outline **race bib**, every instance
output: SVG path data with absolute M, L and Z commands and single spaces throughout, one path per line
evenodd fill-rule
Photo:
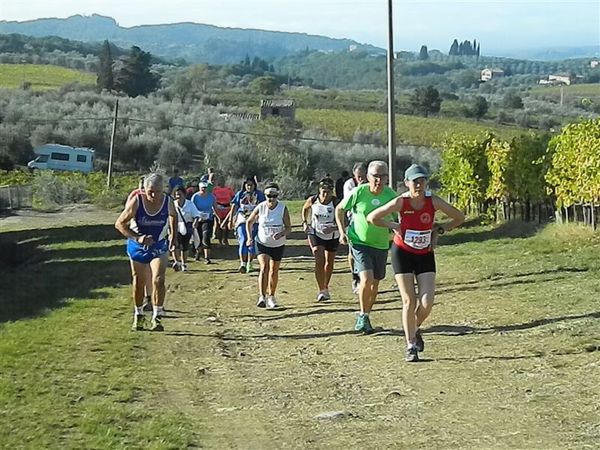
M 283 230 L 283 225 L 276 225 L 272 226 L 266 226 L 264 227 L 265 233 L 267 236 L 272 237 L 278 233 L 282 232 Z
M 210 219 L 210 213 L 206 212 L 201 212 L 200 211 L 199 216 L 200 221 L 206 221 Z
M 407 229 L 404 236 L 404 242 L 409 246 L 413 248 L 418 250 L 422 250 L 428 248 L 431 244 L 431 230 L 421 231 L 417 230 L 413 230 Z
M 330 222 L 323 223 L 317 222 L 316 225 L 315 230 L 323 234 L 330 234 L 334 232 L 337 228 L 335 224 Z

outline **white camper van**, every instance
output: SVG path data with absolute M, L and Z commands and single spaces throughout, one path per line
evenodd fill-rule
M 94 150 L 86 148 L 80 148 L 56 144 L 45 144 L 33 150 L 37 156 L 34 160 L 30 161 L 27 165 L 30 169 L 44 169 L 70 171 L 80 171 L 86 173 L 91 172 L 93 168 Z

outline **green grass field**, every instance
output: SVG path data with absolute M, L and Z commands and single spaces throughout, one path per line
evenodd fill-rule
M 432 146 L 440 146 L 447 135 L 459 133 L 471 136 L 480 135 L 488 131 L 494 133 L 502 139 L 510 139 L 525 132 L 523 128 L 498 125 L 493 123 L 435 117 L 428 118 L 404 115 L 396 115 L 396 132 L 398 143 Z M 307 128 L 321 129 L 329 134 L 348 140 L 352 139 L 356 130 L 367 131 L 380 131 L 383 140 L 387 142 L 387 114 L 373 112 L 328 110 L 311 110 L 299 109 L 296 114 L 297 119 Z
M 0 88 L 7 88 L 12 89 L 21 87 L 25 81 L 31 83 L 31 89 L 36 90 L 44 90 L 55 89 L 67 84 L 75 82 L 88 85 L 95 84 L 96 80 L 96 75 L 71 69 L 50 65 L 18 64 L 0 64 Z
M 0 239 L 22 242 L 31 257 L 19 267 L 0 266 L 0 447 L 10 449 L 94 449 L 117 448 L 155 449 L 408 448 L 538 449 L 596 448 L 600 439 L 600 358 L 600 235 L 575 225 L 539 228 L 517 222 L 493 227 L 470 224 L 443 237 L 437 256 L 439 276 L 435 308 L 423 334 L 426 344 L 422 362 L 410 365 L 403 361 L 403 339 L 400 327 L 402 305 L 389 271 L 371 320 L 381 330 L 372 336 L 357 336 L 352 331 L 357 303 L 351 292 L 345 257 L 339 256 L 331 285 L 332 301 L 316 304 L 313 262 L 297 225 L 282 265 L 279 293 L 282 309 L 266 312 L 255 307 L 257 273 L 238 275 L 235 248 L 215 250 L 214 266 L 192 263 L 190 273 L 168 272 L 165 333 L 131 332 L 130 275 L 122 241 L 112 226 L 116 211 L 84 210 L 0 218 Z M 344 412 L 338 419 L 320 420 L 315 416 L 330 411 Z M 293 203 L 293 221 L 298 224 L 298 203 Z
M 593 84 L 575 84 L 563 87 L 564 95 L 569 96 L 585 97 L 593 99 L 594 98 L 600 98 L 600 84 L 597 83 Z M 560 98 L 560 86 L 539 86 L 529 90 L 530 94 L 534 95 L 551 96 L 556 98 Z

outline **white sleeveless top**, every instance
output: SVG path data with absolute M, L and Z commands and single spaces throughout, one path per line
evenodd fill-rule
M 311 207 L 311 226 L 316 236 L 324 240 L 330 240 L 335 238 L 339 238 L 339 234 L 335 218 L 335 205 L 332 198 L 328 204 L 322 204 L 317 196 Z
M 281 202 L 278 203 L 274 209 L 269 209 L 267 201 L 261 203 L 257 206 L 258 212 L 258 227 L 257 242 L 268 247 L 279 247 L 285 245 L 286 241 L 285 235 L 278 239 L 274 239 L 273 236 L 278 233 L 284 231 L 285 228 L 283 216 L 284 218 L 285 205 Z

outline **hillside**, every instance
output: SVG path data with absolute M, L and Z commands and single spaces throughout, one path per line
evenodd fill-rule
M 307 48 L 324 51 L 343 51 L 353 44 L 364 50 L 382 52 L 382 50 L 369 45 L 362 45 L 350 39 L 338 39 L 301 33 L 291 33 L 248 29 L 226 28 L 203 24 L 187 23 L 136 26 L 129 28 L 122 27 L 112 18 L 94 14 L 90 16 L 75 15 L 65 19 L 51 18 L 20 22 L 12 21 L 0 21 L 0 33 L 18 33 L 33 36 L 57 36 L 69 39 L 84 41 L 102 41 L 106 39 L 122 47 L 137 45 L 154 54 L 174 59 L 183 58 L 190 62 L 202 62 L 217 64 L 238 62 L 247 55 L 273 58 L 291 54 Z

